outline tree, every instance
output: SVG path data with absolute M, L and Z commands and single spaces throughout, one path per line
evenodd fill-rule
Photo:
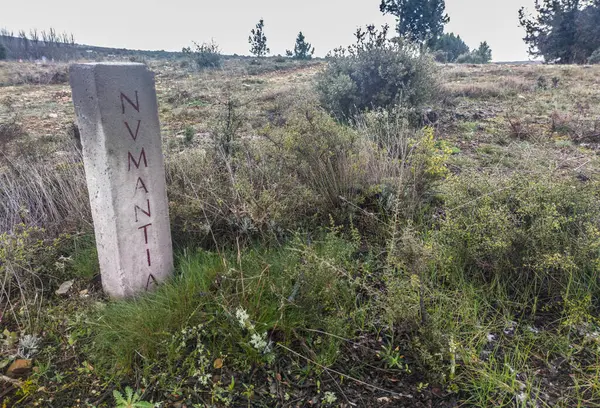
M 286 50 L 286 55 L 292 57 L 296 59 L 304 60 L 311 59 L 315 51 L 311 44 L 305 41 L 305 37 L 302 32 L 299 32 L 293 52 L 289 50 Z
M 492 51 L 488 44 L 485 41 L 479 44 L 481 45 L 478 48 L 473 50 L 469 53 L 464 54 L 458 57 L 456 60 L 457 63 L 483 64 L 486 64 L 490 62 L 492 58 Z
M 437 40 L 443 33 L 444 27 L 450 20 L 447 14 L 445 14 L 445 0 L 381 0 L 380 11 L 385 14 L 391 14 L 397 18 L 397 31 L 400 35 L 405 37 L 412 41 L 423 43 Z
M 492 51 L 487 42 L 485 41 L 481 43 L 478 49 L 474 51 L 475 54 L 481 62 L 482 63 L 489 63 L 492 59 Z
M 469 53 L 470 49 L 466 43 L 461 39 L 460 35 L 456 36 L 453 32 L 449 34 L 444 34 L 440 37 L 433 43 L 432 48 L 434 51 L 438 51 L 438 55 L 443 53 L 442 58 L 437 58 L 443 60 L 443 62 L 455 62 L 457 58 L 461 55 Z
M 251 30 L 251 34 L 248 39 L 251 46 L 250 51 L 252 54 L 258 57 L 262 57 L 268 54 L 270 50 L 267 46 L 267 38 L 264 33 L 264 20 L 261 18 L 256 26 L 256 28 Z
M 529 45 L 529 55 L 534 56 L 541 56 L 548 62 L 564 64 L 577 63 L 585 63 L 592 52 L 600 46 L 600 0 L 535 0 L 535 15 L 530 15 L 524 7 L 519 10 L 519 23 L 525 30 L 526 34 L 523 40 Z
M 599 48 L 592 53 L 588 60 L 588 64 L 600 64 L 600 48 Z M 1 55 L 0 58 L 1 60 Z

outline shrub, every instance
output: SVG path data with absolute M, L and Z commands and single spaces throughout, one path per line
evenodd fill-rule
M 6 121 L 0 122 L 0 148 L 2 151 L 6 151 L 7 146 L 18 139 L 24 136 L 25 132 L 22 126 L 17 119 L 19 119 L 17 115 L 14 115 Z
M 599 49 L 595 50 L 588 59 L 588 64 L 600 64 L 600 47 Z
M 467 53 L 460 55 L 456 60 L 457 63 L 486 64 L 490 62 L 492 58 L 492 52 L 486 41 L 480 44 L 479 48 Z
M 398 104 L 417 108 L 433 99 L 438 87 L 435 66 L 430 56 L 419 52 L 410 46 L 403 43 L 386 39 L 387 28 L 379 32 L 372 26 L 368 26 L 366 33 L 360 30 L 356 32 L 357 43 L 347 49 L 338 48 L 330 58 L 327 68 L 317 77 L 317 88 L 322 105 L 338 119 L 350 119 L 356 112 L 382 107 L 388 107 Z
M 191 55 L 196 65 L 199 69 L 212 68 L 219 68 L 222 64 L 222 57 L 220 49 L 217 43 L 213 39 L 210 43 L 205 42 L 200 44 L 194 42 L 195 49 L 188 47 L 182 50 L 184 54 Z
M 437 52 L 436 54 L 438 62 L 454 62 L 461 55 L 469 53 L 470 50 L 466 43 L 462 40 L 460 36 L 455 36 L 453 32 L 448 34 L 445 34 L 435 41 L 432 49 Z M 441 57 L 445 55 L 445 58 Z
M 533 301 L 534 297 L 551 298 L 561 297 L 570 285 L 575 289 L 575 283 L 594 291 L 598 289 L 595 279 L 600 264 L 599 247 L 600 222 L 597 193 L 597 185 L 534 175 L 508 177 L 465 174 L 445 186 L 445 216 L 435 237 L 435 243 L 439 257 L 439 270 L 454 278 L 460 280 L 465 278 L 486 283 L 500 282 L 508 287 L 508 292 L 516 297 L 525 296 L 527 301 Z
M 69 258 L 64 256 L 70 254 L 73 248 L 74 238 L 66 234 L 62 234 L 56 238 L 51 238 L 45 229 L 19 224 L 14 226 L 12 231 L 0 233 L 0 303 L 4 324 L 17 327 L 30 333 L 39 329 L 38 324 L 44 315 L 41 309 L 44 297 L 55 290 L 63 280 L 70 278 L 74 272 Z
M 176 243 L 195 242 L 206 246 L 219 245 L 259 237 L 265 239 L 280 238 L 298 227 L 312 230 L 329 221 L 330 215 L 337 223 L 366 222 L 373 233 L 378 214 L 388 216 L 398 188 L 408 215 L 416 205 L 410 202 L 419 201 L 429 188 L 431 177 L 423 172 L 437 173 L 444 165 L 433 164 L 443 152 L 437 147 L 431 129 L 421 132 L 410 129 L 405 110 L 369 112 L 361 117 L 358 129 L 337 122 L 313 101 L 299 101 L 284 94 L 273 102 L 278 106 L 269 122 L 252 141 L 237 137 L 241 106 L 227 105 L 214 128 L 212 143 L 204 149 L 192 148 L 166 161 L 173 234 Z
M 5 60 L 7 57 L 7 51 L 6 47 L 2 44 L 0 44 L 0 60 Z

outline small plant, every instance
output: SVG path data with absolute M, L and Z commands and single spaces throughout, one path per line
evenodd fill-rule
M 323 396 L 322 401 L 325 404 L 334 404 L 337 400 L 336 394 L 330 391 L 326 391 Z
M 195 134 L 193 127 L 189 126 L 187 126 L 184 131 L 184 142 L 186 145 L 190 145 L 192 142 L 194 138 Z
M 40 342 L 40 338 L 34 335 L 25 335 L 19 339 L 19 342 L 17 354 L 20 358 L 30 359 L 36 355 L 39 351 Z
M 113 391 L 113 395 L 115 402 L 117 408 L 153 408 L 155 404 L 148 402 L 142 401 L 140 396 L 137 391 L 135 393 L 132 388 L 128 386 L 125 390 L 125 396 L 120 392 L 116 390 Z
M 542 75 L 538 77 L 537 82 L 537 88 L 541 90 L 546 90 L 548 87 L 548 82 L 545 76 Z
M 405 366 L 404 359 L 404 355 L 400 354 L 399 347 L 394 348 L 392 344 L 387 345 L 383 345 L 382 350 L 378 353 L 379 357 L 383 360 L 388 368 L 393 369 L 401 369 Z

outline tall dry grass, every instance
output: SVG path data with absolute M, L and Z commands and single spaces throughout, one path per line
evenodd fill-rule
M 32 157 L 24 157 L 14 158 L 2 156 L 0 171 L 0 233 L 13 231 L 16 226 L 21 224 L 43 228 L 50 232 L 63 232 L 84 225 L 91 225 L 91 216 L 81 153 L 73 146 L 64 153 L 59 163 L 41 162 Z
M 47 63 L 41 64 L 29 62 L 6 61 L 0 63 L 0 86 L 12 86 L 25 84 L 42 85 L 47 85 L 64 84 L 68 82 L 68 64 L 62 63 Z

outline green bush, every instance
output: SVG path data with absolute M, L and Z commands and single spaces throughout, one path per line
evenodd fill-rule
M 435 66 L 431 56 L 419 52 L 411 46 L 401 42 L 386 39 L 386 29 L 379 33 L 373 26 L 369 26 L 366 33 L 359 30 L 357 34 L 357 43 L 345 49 L 336 49 L 329 59 L 328 66 L 317 78 L 317 89 L 322 105 L 338 119 L 349 119 L 358 112 L 370 109 L 392 106 L 396 104 L 417 108 L 431 101 L 437 93 L 438 85 Z
M 445 34 L 435 41 L 432 48 L 435 52 L 437 62 L 455 62 L 458 57 L 462 55 L 470 52 L 470 50 L 466 43 L 461 39 L 460 35 L 456 36 L 452 33 Z
M 72 260 L 70 256 L 76 241 L 71 236 L 64 234 L 55 239 L 48 237 L 48 232 L 40 228 L 20 224 L 13 226 L 13 231 L 0 234 L 0 300 L 4 321 L 7 326 L 17 326 L 29 332 L 35 332 L 38 328 L 39 320 L 44 318 L 41 308 L 44 298 L 58 288 L 63 281 L 72 277 L 79 272 L 73 270 Z
M 434 240 L 439 256 L 439 269 L 452 278 L 458 276 L 487 284 L 498 282 L 509 287 L 508 292 L 516 296 L 525 296 L 528 302 L 535 297 L 550 298 L 561 297 L 570 286 L 572 291 L 578 285 L 594 292 L 599 289 L 595 277 L 600 270 L 600 209 L 596 184 L 567 180 L 561 181 L 551 177 L 519 176 L 503 177 L 466 174 L 445 185 L 445 218 L 440 224 Z
M 456 60 L 457 63 L 478 64 L 486 64 L 490 62 L 492 58 L 492 51 L 486 41 L 480 44 L 479 48 L 467 53 L 460 55 Z
M 600 48 L 599 48 L 592 53 L 588 60 L 588 64 L 600 64 Z

